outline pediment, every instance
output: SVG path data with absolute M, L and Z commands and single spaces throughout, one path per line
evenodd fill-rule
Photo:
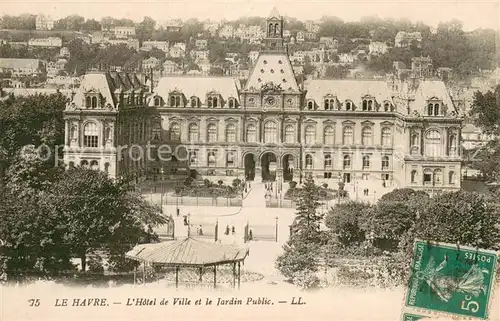
M 217 90 L 213 89 L 212 89 L 206 93 L 208 94 L 206 95 L 220 95 L 220 94 Z
M 336 99 L 337 97 L 335 95 L 331 94 L 328 94 L 323 97 L 326 99 Z
M 328 125 L 335 125 L 336 123 L 335 121 L 327 119 L 328 120 L 324 120 L 323 123 L 323 124 Z
M 362 125 L 367 126 L 367 125 L 372 126 L 374 125 L 374 122 L 366 120 L 366 121 L 361 122 Z
M 169 119 L 170 122 L 176 121 L 177 122 L 182 121 L 182 118 L 175 116 L 171 117 Z
M 258 121 L 258 119 L 250 117 L 251 118 L 246 119 L 247 122 L 253 123 L 257 123 Z
M 355 122 L 354 122 L 350 120 L 345 120 L 347 121 L 343 121 L 342 124 L 345 125 L 355 125 Z
M 313 124 L 317 124 L 317 121 L 316 121 L 312 119 L 308 119 L 304 120 L 304 123 Z
M 297 118 L 287 117 L 285 117 L 284 120 L 284 122 L 290 123 L 293 122 L 297 122 L 298 120 Z
M 381 125 L 388 126 L 392 126 L 395 124 L 393 123 L 388 121 L 384 121 L 379 124 Z
M 438 97 L 434 96 L 430 97 L 432 98 L 428 98 L 428 101 L 441 101 L 442 99 Z
M 100 94 L 100 93 L 97 89 L 93 88 L 91 88 L 84 93 L 86 94 Z
M 237 119 L 232 117 L 229 117 L 224 120 L 227 122 L 238 122 L 238 120 Z
M 214 117 L 210 117 L 205 120 L 212 122 L 214 121 L 217 122 L 219 121 L 219 119 Z
M 362 99 L 374 99 L 374 96 L 370 94 L 366 94 L 362 96 Z
M 190 117 L 186 120 L 190 121 L 199 122 L 201 119 L 195 116 L 191 116 L 193 117 Z

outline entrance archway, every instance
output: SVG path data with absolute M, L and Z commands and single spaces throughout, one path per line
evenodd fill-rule
M 271 152 L 267 152 L 262 155 L 261 161 L 262 173 L 262 177 L 263 181 L 275 181 L 276 179 L 276 172 L 278 163 L 277 162 L 277 158 L 275 154 Z
M 283 157 L 282 162 L 283 162 L 282 166 L 283 170 L 283 180 L 286 181 L 292 181 L 293 179 L 293 173 L 295 169 L 295 159 L 293 155 L 289 154 L 288 154 Z
M 253 181 L 255 177 L 255 155 L 251 153 L 245 154 L 244 161 L 245 179 L 249 181 Z

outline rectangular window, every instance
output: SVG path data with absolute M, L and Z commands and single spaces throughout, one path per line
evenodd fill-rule
M 428 173 L 424 173 L 423 177 L 424 181 L 425 186 L 426 185 L 428 185 L 432 184 L 432 174 Z

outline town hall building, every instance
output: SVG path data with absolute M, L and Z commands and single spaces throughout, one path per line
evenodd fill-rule
M 184 168 L 195 171 L 202 176 L 221 175 L 260 181 L 299 181 L 310 173 L 319 180 L 342 180 L 347 184 L 368 181 L 426 190 L 452 190 L 460 188 L 461 157 L 459 148 L 462 120 L 442 81 L 423 80 L 416 84 L 397 85 L 387 81 L 310 79 L 299 84 L 290 62 L 283 36 L 283 18 L 274 9 L 266 23 L 266 34 L 261 51 L 246 82 L 230 77 L 172 76 L 162 77 L 155 88 L 147 88 L 139 77 L 133 74 L 96 72 L 87 74 L 65 112 L 66 129 L 64 162 L 70 166 L 83 165 L 106 171 L 112 176 L 132 175 L 138 178 L 158 176 Z

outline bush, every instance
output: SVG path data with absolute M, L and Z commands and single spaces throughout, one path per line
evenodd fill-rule
M 177 187 L 175 188 L 175 192 L 177 195 L 181 195 L 183 191 L 183 188 L 181 187 Z
M 326 188 L 324 189 L 328 188 L 328 184 L 327 183 L 324 183 L 322 184 L 323 188 Z
M 290 181 L 289 184 L 290 188 L 292 189 L 296 188 L 297 184 L 297 182 L 295 181 Z
M 212 182 L 210 180 L 206 179 L 204 179 L 203 182 L 204 186 L 207 187 L 207 188 L 212 186 Z
M 293 284 L 303 290 L 307 290 L 316 289 L 320 287 L 320 280 L 316 274 L 316 272 L 309 270 L 303 270 L 298 272 L 293 276 L 292 281 Z
M 242 184 L 242 180 L 237 178 L 233 180 L 232 185 L 235 187 L 240 186 Z
M 339 192 L 344 190 L 345 184 L 343 181 L 339 181 L 341 182 L 338 182 L 338 188 Z
M 218 180 L 219 187 L 220 185 L 221 187 L 224 183 L 223 180 Z
M 191 186 L 192 182 L 193 184 L 194 179 L 191 177 L 187 177 L 184 182 L 184 185 L 187 187 Z

